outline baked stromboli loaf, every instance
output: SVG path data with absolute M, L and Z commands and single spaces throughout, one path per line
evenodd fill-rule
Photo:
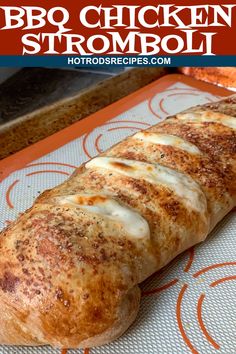
M 191 246 L 204 240 L 213 227 L 236 205 L 236 117 L 236 95 L 219 102 L 193 108 L 170 118 L 146 131 L 135 134 L 82 166 L 63 184 L 42 194 L 31 208 L 1 233 L 0 242 L 0 342 L 4 344 L 27 345 L 49 345 L 66 348 L 87 347 L 104 344 L 120 336 L 135 319 L 139 307 L 140 295 L 138 284 L 170 261 L 177 255 Z

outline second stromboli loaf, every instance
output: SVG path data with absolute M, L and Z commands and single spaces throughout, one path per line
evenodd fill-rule
M 234 91 L 236 90 L 236 67 L 183 67 L 179 69 L 179 71 L 186 75 L 192 76 L 193 77 L 198 80 L 201 80 L 206 81 L 213 84 L 218 85 L 229 88 L 230 89 Z
M 138 312 L 140 297 L 139 283 L 164 266 L 177 255 L 193 245 L 203 241 L 212 229 L 236 204 L 236 95 L 219 102 L 195 107 L 172 117 L 145 131 L 137 133 L 81 166 L 66 182 L 42 194 L 31 208 L 0 234 L 0 306 L 2 314 L 0 320 L 0 343 L 22 345 L 50 345 L 63 348 L 89 347 L 104 344 L 120 336 L 134 320 Z

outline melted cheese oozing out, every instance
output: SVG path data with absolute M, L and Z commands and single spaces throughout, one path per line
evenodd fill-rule
M 98 157 L 91 160 L 86 164 L 86 168 L 93 168 L 107 170 L 111 172 L 117 172 L 123 175 L 136 179 L 142 179 L 152 184 L 161 185 L 168 188 L 181 198 L 189 208 L 196 210 L 199 212 L 205 213 L 207 209 L 207 203 L 206 198 L 199 185 L 191 178 L 179 172 L 159 164 L 153 164 L 120 158 Z
M 233 129 L 236 129 L 236 119 L 233 117 L 228 116 L 220 113 L 209 111 L 205 111 L 207 112 L 193 112 L 177 114 L 177 118 L 182 121 L 190 121 L 199 123 L 210 122 L 214 122 L 219 123 Z
M 59 204 L 64 205 L 69 204 L 75 206 L 92 213 L 107 217 L 113 220 L 113 221 L 121 223 L 127 233 L 131 236 L 135 238 L 150 238 L 150 231 L 149 226 L 146 220 L 139 214 L 128 207 L 120 204 L 113 199 L 103 195 L 81 194 L 76 194 L 62 197 L 58 199 Z
M 147 132 L 140 132 L 132 136 L 132 138 L 144 141 L 145 142 L 149 142 L 153 144 L 167 145 L 172 146 L 185 151 L 192 154 L 201 154 L 201 151 L 194 145 L 188 142 L 183 139 L 173 135 L 166 134 L 162 134 Z

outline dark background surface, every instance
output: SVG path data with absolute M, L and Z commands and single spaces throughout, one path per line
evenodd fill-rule
M 41 68 L 23 68 L 5 81 L 0 86 L 0 124 L 8 122 L 18 117 L 26 114 L 62 99 L 70 97 L 94 84 L 111 77 L 110 73 L 87 72 L 72 70 L 47 69 Z
M 92 114 L 123 97 L 126 96 L 169 72 L 166 68 L 132 68 L 128 70 L 120 68 L 95 69 L 83 70 L 77 68 L 72 70 L 60 69 L 54 69 L 34 68 L 23 68 L 3 82 L 5 73 L 2 67 L 0 74 L 0 159 L 5 157 L 51 135 L 60 130 L 87 116 Z

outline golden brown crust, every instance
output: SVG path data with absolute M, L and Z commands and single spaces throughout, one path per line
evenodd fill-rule
M 209 232 L 235 204 L 236 198 L 236 135 L 232 120 L 222 121 L 236 114 L 236 98 L 232 97 L 219 103 L 198 107 L 188 110 L 196 119 L 203 118 L 202 122 L 184 119 L 186 112 L 170 118 L 146 131 L 147 141 L 133 136 L 123 141 L 102 154 L 102 158 L 109 157 L 108 168 L 83 165 L 63 184 L 43 193 L 31 208 L 1 233 L 0 244 L 0 301 L 3 314 L 0 320 L 0 342 L 6 344 L 38 345 L 49 344 L 58 347 L 81 347 L 99 345 L 109 342 L 122 334 L 133 321 L 138 310 L 140 294 L 137 284 L 162 267 L 182 251 L 204 239 Z M 124 208 L 139 214 L 148 224 L 150 236 L 141 238 L 131 235 L 128 228 L 117 218 L 82 208 L 88 206 L 83 199 L 86 193 L 90 195 L 89 208 L 110 199 Z M 148 138 L 152 132 L 156 138 L 161 134 L 182 138 L 185 143 L 185 149 L 176 143 L 151 142 Z M 211 121 L 211 111 L 223 114 L 220 121 Z M 68 202 L 61 204 L 60 200 L 74 195 L 75 204 Z M 153 166 L 160 166 L 157 175 L 152 177 Z M 142 166 L 141 176 L 136 162 L 147 163 Z M 189 198 L 196 201 L 196 205 L 187 204 Z M 190 142 L 195 148 L 193 153 L 189 147 Z
M 1 253 L 7 255 L 14 251 L 11 263 L 5 264 L 5 268 L 11 267 L 9 271 L 1 269 L 3 273 L 0 283 L 2 294 L 8 296 L 9 313 L 17 306 L 17 311 L 16 315 L 19 321 L 23 320 L 28 322 L 33 312 L 35 316 L 33 320 L 37 331 L 40 329 L 43 335 L 39 344 L 51 343 L 53 345 L 76 347 L 76 343 L 86 340 L 89 334 L 93 337 L 107 330 L 116 320 L 117 309 L 127 293 L 127 281 L 131 286 L 136 284 L 138 280 L 133 274 L 131 269 L 124 275 L 118 267 L 132 262 L 129 258 L 136 256 L 135 264 L 139 261 L 139 251 L 131 241 L 119 234 L 119 238 L 111 237 L 114 230 L 104 227 L 99 219 L 85 215 L 80 211 L 77 216 L 78 226 L 74 225 L 73 218 L 77 213 L 76 209 L 72 210 L 63 207 L 41 204 L 36 206 L 20 219 L 16 225 L 10 228 L 6 235 L 7 239 L 4 244 L 4 234 L 1 240 Z M 30 325 L 27 334 L 34 337 L 34 328 Z M 15 344 L 26 344 L 22 341 L 17 342 L 19 334 L 15 338 Z M 7 339 L 2 338 L 3 343 L 9 343 Z M 23 315 L 23 308 L 27 309 L 27 313 Z M 15 233 L 19 234 L 15 240 Z M 13 300 L 9 305 L 9 298 Z M 34 310 L 38 309 L 37 316 Z M 115 279 L 112 273 L 116 274 Z

